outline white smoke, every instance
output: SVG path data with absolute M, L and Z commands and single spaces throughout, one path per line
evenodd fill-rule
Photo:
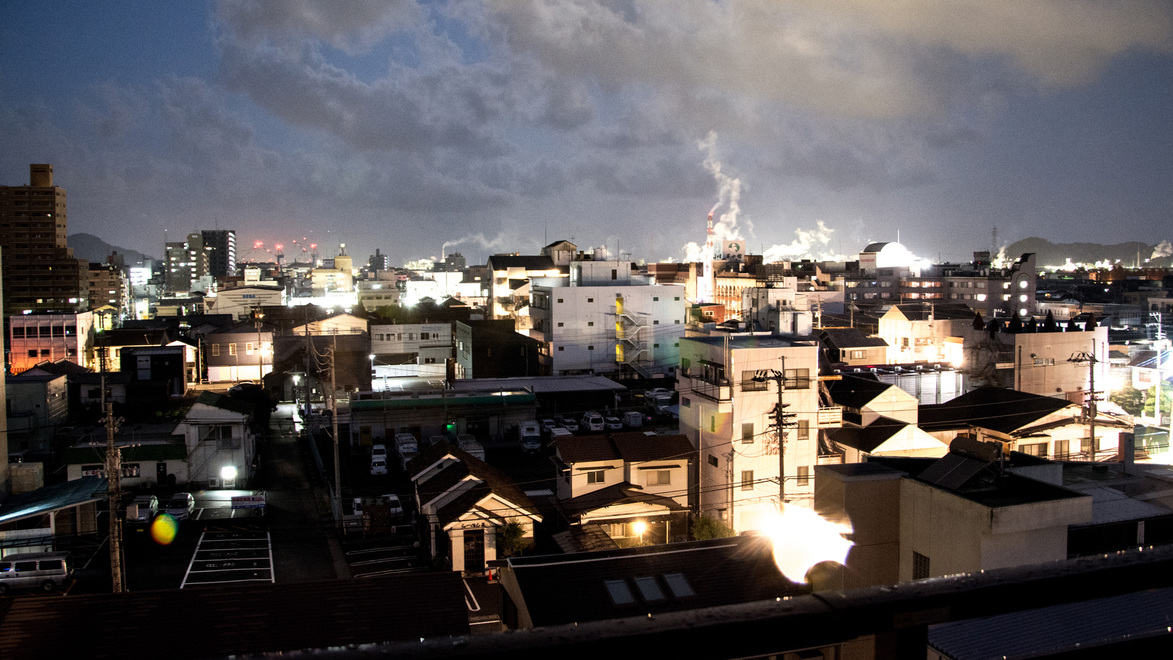
M 499 235 L 495 238 L 491 239 L 486 238 L 483 233 L 469 234 L 459 239 L 447 241 L 442 244 L 441 256 L 439 261 L 443 261 L 446 257 L 448 248 L 470 243 L 474 243 L 486 250 L 491 252 L 500 248 L 508 244 L 504 236 Z
M 1167 239 L 1154 246 L 1150 260 L 1165 257 L 1173 256 L 1173 245 Z
M 849 259 L 841 255 L 833 253 L 828 247 L 835 230 L 828 227 L 822 220 L 817 220 L 815 229 L 795 229 L 796 239 L 789 244 L 776 244 L 764 250 L 763 259 L 765 263 L 770 263 L 807 258 L 830 261 L 845 261 Z
M 697 142 L 698 149 L 705 154 L 703 165 L 713 176 L 718 188 L 718 199 L 709 212 L 715 214 L 719 208 L 726 207 L 726 211 L 714 217 L 714 238 L 717 242 L 728 240 L 745 240 L 738 226 L 740 210 L 739 203 L 741 184 L 739 179 L 730 176 L 723 171 L 722 163 L 717 159 L 716 152 L 717 133 L 711 130 L 706 138 Z M 748 231 L 752 232 L 752 225 L 748 223 Z M 688 252 L 690 247 L 686 246 L 684 250 Z

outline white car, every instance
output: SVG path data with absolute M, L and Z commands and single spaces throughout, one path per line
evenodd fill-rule
M 192 493 L 181 492 L 173 495 L 166 505 L 165 512 L 177 520 L 183 520 L 188 518 L 193 514 L 195 502 Z
M 616 417 L 610 416 L 606 416 L 604 419 L 604 423 L 607 430 L 622 430 L 624 427 L 622 420 Z
M 370 467 L 370 473 L 373 475 L 384 475 L 388 474 L 387 462 L 385 455 L 381 457 L 377 456 L 372 456 Z
M 397 494 L 384 494 L 380 496 L 381 502 L 388 507 L 389 515 L 393 518 L 400 518 L 403 514 L 402 504 Z
M 371 449 L 371 453 L 372 457 L 381 457 L 386 458 L 387 452 L 387 447 L 383 444 L 374 444 Z

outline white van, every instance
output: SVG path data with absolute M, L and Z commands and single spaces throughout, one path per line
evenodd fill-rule
M 5 596 L 14 591 L 27 590 L 40 590 L 47 593 L 59 588 L 64 588 L 72 579 L 73 571 L 68 559 L 69 553 L 64 552 L 46 553 L 13 554 L 0 559 L 0 596 Z

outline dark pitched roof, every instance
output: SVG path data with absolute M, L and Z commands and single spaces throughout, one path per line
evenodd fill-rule
M 911 424 L 889 418 L 882 417 L 864 428 L 854 428 L 846 427 L 833 430 L 829 435 L 829 439 L 838 444 L 847 446 L 862 452 L 869 453 Z
M 618 545 L 603 529 L 598 523 L 588 523 L 581 525 L 573 525 L 570 529 L 553 534 L 553 539 L 564 553 L 587 552 L 618 549 Z
M 599 461 L 620 460 L 627 462 L 641 462 L 676 459 L 687 460 L 697 453 L 686 436 L 680 434 L 664 435 L 649 435 L 636 431 L 629 431 L 603 435 L 581 436 L 562 438 L 555 441 L 558 452 L 564 462 L 568 464 Z
M 196 400 L 195 402 L 234 412 L 247 415 L 253 413 L 256 405 L 252 402 L 209 391 L 203 391 Z
M 762 536 L 746 535 L 737 537 L 566 555 L 509 558 L 508 564 L 522 597 L 535 626 L 564 624 L 726 605 L 792 596 L 807 592 L 807 588 L 789 581 L 781 574 L 774 561 L 771 541 Z M 616 604 L 609 595 L 608 581 L 616 581 L 632 598 L 630 603 Z M 635 580 L 649 578 L 663 597 L 657 599 L 646 598 Z M 689 591 L 674 591 L 666 576 L 673 576 L 673 583 L 687 586 Z
M 25 493 L 10 496 L 0 507 L 0 523 L 6 523 L 23 518 L 43 515 L 51 511 L 106 498 L 107 479 L 101 477 L 91 476 L 47 486 Z
M 976 426 L 1008 434 L 1073 404 L 1064 399 L 1053 398 L 1002 388 L 986 387 L 975 390 L 942 404 L 920 406 L 919 411 L 919 425 L 924 431 L 948 430 Z
M 447 442 L 439 442 L 423 451 L 408 463 L 407 472 L 412 478 L 429 466 L 449 456 L 457 460 L 419 485 L 421 500 L 427 501 L 426 493 L 433 495 L 443 491 L 432 492 L 438 488 L 446 489 L 470 475 L 483 483 L 442 508 L 440 515 L 442 524 L 450 522 L 471 509 L 475 503 L 491 492 L 536 516 L 539 512 L 530 498 L 506 474 Z
M 72 376 L 80 374 L 91 373 L 89 369 L 64 358 L 53 362 L 47 361 L 41 362 L 35 365 L 30 370 L 37 370 L 52 374 Z
M 873 377 L 867 378 L 844 374 L 841 380 L 831 382 L 828 389 L 834 403 L 850 408 L 860 409 L 893 386 L 879 381 Z
M 622 482 L 564 501 L 562 506 L 570 518 L 576 519 L 584 513 L 606 507 L 619 504 L 640 503 L 657 505 L 665 507 L 670 511 L 678 511 L 687 510 L 687 507 L 671 498 L 656 494 L 643 492 L 642 488 L 628 482 Z
M 877 337 L 868 337 L 858 328 L 822 328 L 816 333 L 825 344 L 841 349 L 863 347 L 887 347 L 888 343 L 884 339 Z

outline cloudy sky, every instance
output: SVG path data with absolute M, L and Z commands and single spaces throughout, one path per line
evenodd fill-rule
M 237 229 L 242 257 L 257 256 L 253 242 L 282 243 L 290 257 L 311 241 L 328 257 L 343 243 L 359 262 L 379 248 L 396 263 L 460 251 L 473 263 L 504 250 L 531 254 L 558 238 L 651 260 L 682 259 L 704 239 L 706 214 L 714 209 L 718 233 L 774 257 L 852 255 L 869 242 L 899 240 L 920 256 L 958 261 L 992 245 L 1037 236 L 1056 242 L 1159 242 L 1173 237 L 1173 7 L 1168 1 L 1038 0 L 605 1 L 401 2 L 342 0 L 101 2 L 0 0 L 0 185 L 27 184 L 29 163 L 50 162 L 69 195 L 69 233 L 91 232 L 114 244 L 161 256 L 163 243 L 202 228 Z

